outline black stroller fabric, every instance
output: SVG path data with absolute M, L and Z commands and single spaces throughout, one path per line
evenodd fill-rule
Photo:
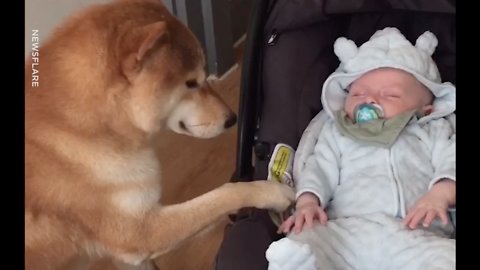
M 285 143 L 296 148 L 304 130 L 312 119 L 321 109 L 321 91 L 323 82 L 338 66 L 339 62 L 333 51 L 333 44 L 337 37 L 344 36 L 353 40 L 358 45 L 366 42 L 375 31 L 388 26 L 396 27 L 414 44 L 417 37 L 428 29 L 438 37 L 438 46 L 432 57 L 436 61 L 443 81 L 456 82 L 456 1 L 442 0 L 313 0 L 263 0 L 254 2 L 247 39 L 242 73 L 237 155 L 237 168 L 233 181 L 248 181 L 252 179 L 266 179 L 269 159 L 277 143 Z M 218 252 L 215 269 L 222 270 L 245 269 L 254 270 L 267 269 L 265 251 L 270 243 L 283 236 L 275 234 L 276 228 L 265 211 L 256 209 L 247 214 L 232 218 L 234 223 L 226 228 L 223 242 Z M 252 148 L 255 154 L 254 167 L 252 165 Z

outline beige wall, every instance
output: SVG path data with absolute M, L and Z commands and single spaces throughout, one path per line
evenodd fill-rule
M 65 17 L 78 9 L 94 3 L 99 3 L 108 2 L 111 0 L 25 0 L 25 57 L 30 53 L 32 46 L 32 30 L 39 30 L 39 42 L 41 45 L 43 41 L 51 32 Z

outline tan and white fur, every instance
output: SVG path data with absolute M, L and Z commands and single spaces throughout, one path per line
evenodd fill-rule
M 204 55 L 195 36 L 163 6 L 160 1 L 131 0 L 90 7 L 65 21 L 39 49 L 39 65 L 33 66 L 31 60 L 26 62 L 25 102 L 25 267 L 32 270 L 81 268 L 89 260 L 107 256 L 127 264 L 150 268 L 148 261 L 166 252 L 196 234 L 221 217 L 246 206 L 283 211 L 294 199 L 293 191 L 289 187 L 268 181 L 256 181 L 245 183 L 228 183 L 184 203 L 165 206 L 160 204 L 161 174 L 158 156 L 171 153 L 155 153 L 155 140 L 161 140 L 158 134 L 161 129 L 168 128 L 178 133 L 201 138 L 211 138 L 220 134 L 235 123 L 235 115 L 206 82 Z M 38 69 L 38 85 L 32 86 L 32 69 Z

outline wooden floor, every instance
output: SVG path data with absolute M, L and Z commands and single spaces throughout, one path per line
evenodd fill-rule
M 169 204 L 182 202 L 204 193 L 229 181 L 234 171 L 236 147 L 236 138 L 237 124 L 225 133 L 215 138 L 209 139 L 198 139 L 176 134 L 170 131 L 164 131 L 158 144 L 158 153 L 160 154 L 163 174 L 162 181 L 162 203 Z M 211 270 L 213 266 L 213 260 L 222 239 L 224 226 L 227 222 L 227 217 L 212 225 L 211 229 L 191 241 L 185 243 L 175 250 L 157 259 L 156 264 L 162 270 Z M 230 107 L 237 113 L 238 108 L 241 62 L 223 78 L 214 82 L 213 86 Z M 108 261 L 100 261 L 91 270 L 112 270 L 116 268 Z M 241 52 L 240 50 L 236 57 L 239 59 Z

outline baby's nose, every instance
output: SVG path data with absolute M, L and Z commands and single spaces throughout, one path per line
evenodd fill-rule
M 376 98 L 372 95 L 368 95 L 367 97 L 366 95 L 364 102 L 366 103 L 377 104 L 377 102 Z

